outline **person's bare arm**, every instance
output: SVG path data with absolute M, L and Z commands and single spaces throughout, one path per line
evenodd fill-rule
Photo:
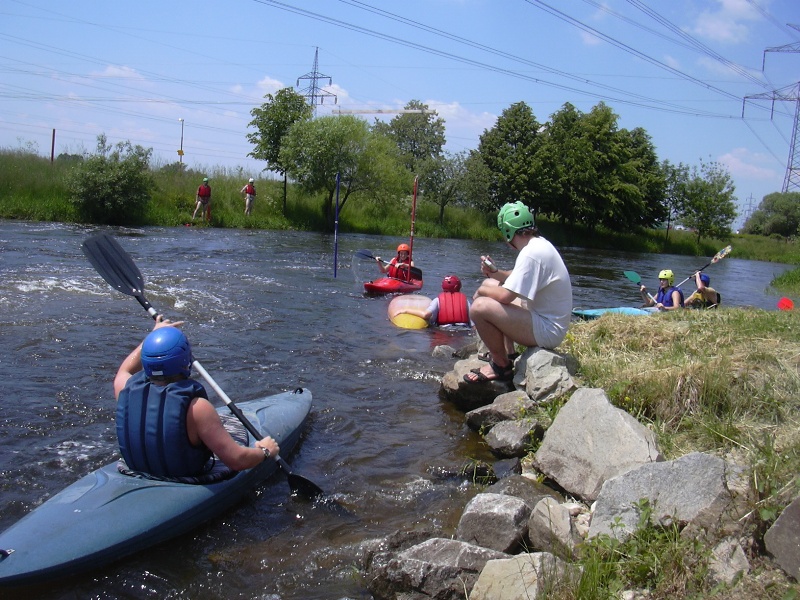
M 195 398 L 190 405 L 187 415 L 187 427 L 191 435 L 193 429 L 197 437 L 201 441 L 230 468 L 237 471 L 248 469 L 256 466 L 265 460 L 266 456 L 262 448 L 266 449 L 273 458 L 279 453 L 279 446 L 272 438 L 268 436 L 256 442 L 255 447 L 246 447 L 237 443 L 224 428 L 217 412 L 209 401 L 203 398 Z

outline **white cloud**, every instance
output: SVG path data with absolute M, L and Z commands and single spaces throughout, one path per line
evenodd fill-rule
M 108 65 L 103 71 L 90 73 L 90 76 L 96 78 L 111 78 L 135 80 L 139 81 L 143 81 L 146 79 L 134 69 L 124 66 Z
M 761 154 L 754 153 L 743 147 L 738 147 L 720 156 L 717 160 L 725 166 L 734 178 L 744 178 L 753 180 L 764 181 L 774 180 L 781 175 L 772 168 L 767 168 L 758 163 L 771 162 L 771 158 Z
M 276 79 L 266 76 L 257 82 L 256 86 L 261 96 L 268 94 L 275 94 L 279 90 L 288 86 Z
M 715 10 L 706 10 L 699 14 L 694 25 L 690 29 L 691 33 L 710 40 L 732 44 L 746 41 L 749 36 L 749 23 L 762 19 L 760 15 L 747 0 L 717 0 L 719 7 Z

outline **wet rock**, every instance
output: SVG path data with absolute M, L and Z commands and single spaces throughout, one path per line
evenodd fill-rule
M 482 493 L 473 497 L 464 509 L 456 531 L 456 538 L 465 542 L 506 553 L 518 551 L 527 533 L 527 523 L 531 510 L 522 499 L 502 494 Z
M 397 554 L 386 553 L 376 556 L 372 568 L 367 574 L 367 587 L 376 600 L 418 600 L 435 598 L 439 600 L 463 600 L 471 591 L 479 575 L 489 560 L 509 557 L 504 553 L 455 540 L 440 538 L 433 538 Z
M 528 506 L 532 510 L 540 500 L 546 497 L 552 498 L 559 502 L 563 502 L 563 497 L 551 488 L 529 477 L 520 475 L 516 475 L 501 479 L 495 484 L 486 489 L 490 493 L 503 494 L 518 497 L 524 501 Z
M 501 457 L 520 457 L 525 456 L 532 443 L 541 440 L 545 430 L 537 421 L 526 420 L 504 421 L 495 425 L 484 437 L 492 452 Z
M 487 363 L 479 360 L 476 355 L 466 360 L 460 360 L 455 363 L 454 368 L 443 376 L 439 395 L 444 399 L 452 402 L 461 410 L 466 412 L 492 403 L 498 395 L 514 390 L 514 384 L 510 381 L 503 382 L 495 380 L 479 383 L 466 383 L 463 378 L 471 369 L 485 367 Z
M 513 391 L 497 396 L 491 404 L 466 412 L 466 421 L 469 427 L 477 431 L 488 429 L 503 421 L 514 420 L 519 418 L 527 412 L 535 408 L 536 404 L 522 391 Z

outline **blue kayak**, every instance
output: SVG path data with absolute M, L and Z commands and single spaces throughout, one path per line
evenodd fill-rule
M 28 585 L 97 568 L 131 554 L 189 531 L 235 505 L 249 492 L 273 474 L 278 467 L 274 460 L 268 460 L 253 469 L 227 473 L 221 481 L 205 484 L 166 481 L 121 473 L 117 461 L 100 468 L 78 480 L 45 502 L 0 535 L 0 586 Z M 244 414 L 265 435 L 270 435 L 279 443 L 282 455 L 288 455 L 299 439 L 312 402 L 311 391 L 300 389 L 237 404 Z M 255 440 L 242 428 L 240 435 L 251 446 Z M 230 410 L 224 406 L 216 410 L 227 418 Z
M 620 314 L 634 316 L 641 316 L 650 315 L 657 311 L 657 309 L 651 308 L 617 307 L 612 308 L 586 309 L 573 309 L 572 312 L 573 315 L 582 319 L 589 320 L 598 318 L 604 314 Z

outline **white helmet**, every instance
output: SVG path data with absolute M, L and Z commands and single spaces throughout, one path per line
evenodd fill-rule
M 252 179 L 251 177 L 249 180 L 249 183 L 253 183 L 254 181 L 253 177 Z

